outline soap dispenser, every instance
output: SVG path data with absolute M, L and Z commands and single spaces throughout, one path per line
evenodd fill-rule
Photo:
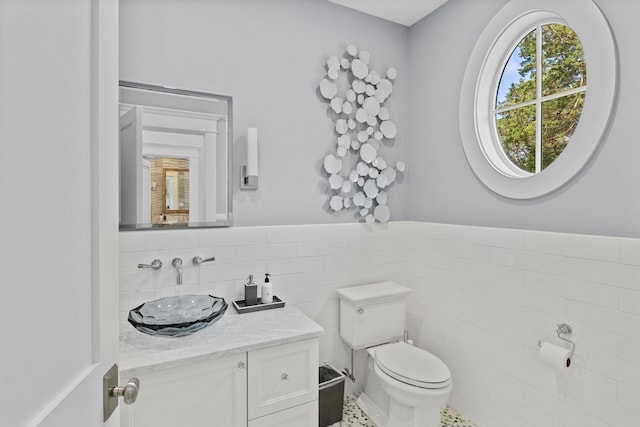
M 247 282 L 244 286 L 245 296 L 245 302 L 247 306 L 257 305 L 257 285 L 253 279 L 253 275 L 249 275 Z
M 262 303 L 269 304 L 273 302 L 273 288 L 269 278 L 270 274 L 266 272 L 264 282 L 261 289 L 262 293 L 262 297 L 261 299 Z

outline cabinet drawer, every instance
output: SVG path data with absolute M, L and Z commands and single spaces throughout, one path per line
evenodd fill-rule
M 317 427 L 319 422 L 318 417 L 318 401 L 313 401 L 308 403 L 249 421 L 248 427 Z
M 318 396 L 318 339 L 310 339 L 274 347 L 248 352 L 248 419 L 252 419 L 316 400 Z

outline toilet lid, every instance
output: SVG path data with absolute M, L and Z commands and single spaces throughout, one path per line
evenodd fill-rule
M 377 347 L 375 353 L 375 361 L 378 367 L 388 375 L 402 382 L 419 387 L 432 389 L 445 387 L 450 384 L 450 372 L 447 366 L 436 356 L 426 351 L 402 342 Z

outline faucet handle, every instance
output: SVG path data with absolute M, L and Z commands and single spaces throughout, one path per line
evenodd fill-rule
M 154 259 L 151 264 L 138 264 L 138 266 L 136 266 L 140 269 L 145 268 L 151 268 L 155 270 L 157 270 L 161 268 L 163 264 L 161 260 L 159 259 Z
M 206 262 L 215 261 L 216 258 L 215 257 L 211 257 L 204 259 L 202 257 L 198 256 L 194 256 L 192 260 L 193 264 L 198 265 Z

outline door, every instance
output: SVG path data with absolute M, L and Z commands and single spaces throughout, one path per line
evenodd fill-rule
M 0 379 L 3 386 L 0 392 L 0 424 L 13 427 L 32 426 L 76 427 L 119 426 L 118 417 L 105 425 L 102 415 L 102 376 L 117 359 L 118 345 L 117 315 L 118 293 L 117 148 L 117 58 L 118 0 L 67 0 L 54 2 L 31 0 L 0 0 L 0 207 L 2 214 L 0 224 L 0 268 L 2 275 L 0 290 L 0 322 L 3 332 Z

